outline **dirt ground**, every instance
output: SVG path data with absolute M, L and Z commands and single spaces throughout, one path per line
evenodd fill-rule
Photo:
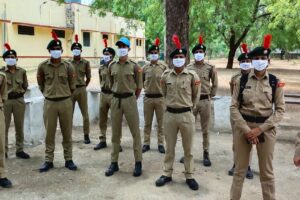
M 120 155 L 119 165 L 121 170 L 111 177 L 105 177 L 104 173 L 110 162 L 110 155 L 111 145 L 110 141 L 111 129 L 108 130 L 108 149 L 97 151 L 92 150 L 98 142 L 99 127 L 95 124 L 91 125 L 91 136 L 92 144 L 88 145 L 83 144 L 83 138 L 82 127 L 73 127 L 73 153 L 74 161 L 80 168 L 75 172 L 67 170 L 64 166 L 63 152 L 61 144 L 61 134 L 59 128 L 56 135 L 55 168 L 47 173 L 39 173 L 38 169 L 44 160 L 44 143 L 34 147 L 27 147 L 26 151 L 33 157 L 29 160 L 21 160 L 14 157 L 15 146 L 10 142 L 9 158 L 7 162 L 7 175 L 13 182 L 14 186 L 10 189 L 0 188 L 1 200 L 26 199 L 30 200 L 41 199 L 57 200 L 82 199 L 132 199 L 136 200 L 159 199 L 189 199 L 222 200 L 229 199 L 229 194 L 232 178 L 227 175 L 227 171 L 232 165 L 232 134 L 211 131 L 211 139 L 210 152 L 213 165 L 209 168 L 202 167 L 202 139 L 198 121 L 196 134 L 194 140 L 195 177 L 201 188 L 197 191 L 192 191 L 186 186 L 183 172 L 184 166 L 178 162 L 183 153 L 180 136 L 176 148 L 176 157 L 174 165 L 173 182 L 161 188 L 157 188 L 153 182 L 162 174 L 162 164 L 164 156 L 157 151 L 156 134 L 152 134 L 151 151 L 143 154 L 143 176 L 136 178 L 132 176 L 134 164 L 132 145 L 132 139 L 128 127 L 124 125 L 123 132 L 122 145 L 124 150 Z M 277 200 L 298 200 L 300 195 L 300 169 L 295 167 L 292 162 L 294 151 L 294 145 L 290 138 L 294 138 L 300 127 L 289 124 L 295 124 L 295 120 L 299 120 L 300 105 L 290 106 L 286 114 L 290 122 L 279 128 L 277 142 L 274 155 L 274 166 Z M 272 72 L 286 81 L 286 91 L 300 93 L 300 61 L 272 61 L 270 68 Z M 253 200 L 262 199 L 256 153 L 254 148 L 252 165 L 255 175 L 254 180 L 245 180 L 242 200 Z M 229 95 L 228 83 L 231 76 L 238 69 L 230 70 L 224 69 L 225 61 L 221 59 L 210 61 L 217 66 L 220 90 L 217 95 Z M 93 78 L 89 88 L 99 88 L 99 81 L 96 67 L 92 70 Z M 35 84 L 35 71 L 29 71 L 28 75 L 30 84 Z M 10 141 L 14 140 L 13 126 L 10 128 Z

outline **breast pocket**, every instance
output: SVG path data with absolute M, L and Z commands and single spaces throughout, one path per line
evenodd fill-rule
M 12 80 L 11 79 L 7 79 L 7 83 L 9 86 L 12 85 Z
M 80 68 L 79 71 L 79 75 L 80 77 L 84 77 L 86 73 L 86 72 L 85 68 Z
M 184 81 L 180 87 L 181 88 L 181 92 L 188 95 L 191 95 L 192 91 L 191 93 L 191 82 L 188 80 L 184 80 Z
M 264 97 L 270 102 L 272 102 L 272 89 L 270 88 L 265 88 L 263 89 Z
M 125 80 L 129 82 L 131 84 L 133 84 L 135 82 L 134 77 L 134 72 L 126 71 L 128 72 L 124 72 Z
M 16 79 L 16 83 L 20 86 L 22 86 L 23 82 L 23 80 L 21 79 Z
M 209 71 L 203 71 L 201 74 L 201 79 L 205 79 L 203 80 L 209 81 Z
M 167 89 L 167 93 L 172 94 L 176 93 L 175 92 L 176 86 L 175 87 L 175 82 L 171 80 L 167 80 L 165 84 L 166 84 Z
M 50 85 L 52 84 L 54 76 L 53 77 L 53 73 L 50 73 L 48 72 L 44 74 L 45 78 L 45 84 Z
M 249 88 L 245 88 L 243 91 L 242 96 L 243 94 L 243 103 L 246 104 L 250 104 L 252 103 L 254 98 L 256 98 L 255 95 L 255 93 Z
M 60 72 L 59 75 L 59 82 L 63 84 L 67 84 L 68 80 L 68 77 L 66 73 Z

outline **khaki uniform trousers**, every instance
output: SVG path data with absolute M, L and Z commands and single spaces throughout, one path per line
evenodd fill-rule
M 57 120 L 59 120 L 61 130 L 63 139 L 62 143 L 64 150 L 64 157 L 66 161 L 72 160 L 72 105 L 73 107 L 71 98 L 60 101 L 53 101 L 45 100 L 44 105 L 44 122 L 46 130 L 46 136 L 45 141 L 46 145 L 45 156 L 45 161 L 49 162 L 53 162 L 54 158 L 55 142 L 55 136 L 57 125 Z
M 175 148 L 177 140 L 178 131 L 181 131 L 182 142 L 184 153 L 184 161 L 185 173 L 186 179 L 192 179 L 194 168 L 194 162 L 192 153 L 193 137 L 195 130 L 195 120 L 194 116 L 192 112 L 178 113 L 171 113 L 166 111 L 164 115 L 164 132 L 166 144 L 166 151 L 163 168 L 165 176 L 170 177 L 172 176 L 174 159 L 175 157 Z
M 198 112 L 200 115 L 200 121 L 202 133 L 203 139 L 203 150 L 208 151 L 209 151 L 209 127 L 211 115 L 211 100 L 207 99 L 202 99 L 204 100 L 200 100 L 197 104 L 195 109 L 194 107 L 193 114 L 194 114 L 196 119 L 197 119 Z
M 90 130 L 89 123 L 88 106 L 87 100 L 87 96 L 86 87 L 79 87 L 81 88 L 76 88 L 72 95 L 73 107 L 73 109 L 74 111 L 76 100 L 78 104 L 82 114 L 83 120 L 83 129 L 84 135 L 89 135 Z
M 164 145 L 163 126 L 163 117 L 165 109 L 164 99 L 163 97 L 159 98 L 152 98 L 144 97 L 144 117 L 145 121 L 144 132 L 144 144 L 146 145 L 150 145 L 150 136 L 152 128 L 153 116 L 155 111 L 155 113 L 157 121 L 157 141 L 158 145 Z
M 273 168 L 272 162 L 273 158 L 274 148 L 276 140 L 276 129 L 272 129 L 264 132 L 265 142 L 257 145 L 256 144 L 258 159 L 260 175 L 260 179 L 262 190 L 264 200 L 275 200 L 275 186 Z M 253 145 L 248 144 L 243 134 L 240 130 L 234 130 L 234 139 L 236 159 L 236 165 L 232 184 L 231 189 L 231 200 L 239 200 L 241 197 L 243 185 L 244 180 L 247 169 L 249 163 L 250 155 L 251 150 Z M 258 127 L 261 124 L 252 123 L 248 122 L 249 127 L 252 128 Z
M 139 125 L 139 115 L 137 105 L 136 98 L 133 94 L 133 96 L 127 98 L 123 98 L 121 99 L 113 97 L 111 103 L 111 108 L 112 130 L 112 146 L 111 161 L 114 162 L 118 162 L 120 146 L 122 131 L 122 123 L 123 115 L 125 115 L 129 128 L 133 138 L 133 146 L 135 161 L 136 162 L 142 161 L 141 140 Z
M 3 108 L 0 108 L 0 178 L 4 178 L 5 176 L 5 169 L 4 171 L 5 165 L 5 134 L 5 121 L 4 117 Z
M 5 132 L 6 139 L 5 146 L 6 152 L 8 152 L 8 134 L 11 121 L 11 115 L 13 115 L 14 119 L 15 128 L 16 134 L 15 133 L 16 141 L 16 151 L 17 153 L 23 151 L 24 135 L 24 126 L 25 108 L 25 104 L 24 99 L 22 96 L 21 98 L 15 99 L 10 99 L 5 101 L 4 106 L 5 126 L 6 127 Z
M 112 94 L 108 94 L 102 93 L 100 94 L 100 98 L 99 115 L 100 115 L 99 118 L 100 138 L 99 136 L 100 142 L 106 142 L 106 133 L 107 129 L 108 115 L 109 110 L 111 106 Z
M 234 139 L 235 139 L 234 134 L 234 123 L 232 119 L 233 118 L 230 118 L 231 128 L 232 128 L 233 142 L 232 149 L 233 153 L 234 153 L 233 155 L 234 163 L 236 163 L 236 155 L 234 152 L 235 152 L 235 148 Z M 250 167 L 252 160 L 252 150 L 250 153 L 249 164 Z

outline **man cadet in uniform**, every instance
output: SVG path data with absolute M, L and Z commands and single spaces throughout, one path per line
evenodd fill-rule
M 91 77 L 91 72 L 90 65 L 89 61 L 86 60 L 81 57 L 82 47 L 82 46 L 78 41 L 78 36 L 76 33 L 75 38 L 75 42 L 71 45 L 71 50 L 73 54 L 73 59 L 69 60 L 75 69 L 76 75 L 76 88 L 72 95 L 73 106 L 73 110 L 75 107 L 76 100 L 77 102 L 81 111 L 83 119 L 83 123 L 84 141 L 85 144 L 90 144 L 89 131 L 90 133 L 89 122 L 88 105 L 86 88 L 88 85 L 90 81 Z
M 251 71 L 252 65 L 252 61 L 250 57 L 248 55 L 248 51 L 247 44 L 243 43 L 241 46 L 243 51 L 238 58 L 240 69 L 240 71 L 231 77 L 231 81 L 229 82 L 230 86 L 231 94 L 232 95 L 234 87 L 235 86 L 238 79 L 243 75 L 247 74 Z M 248 168 L 246 175 L 246 178 L 251 179 L 253 179 L 253 173 L 250 166 L 252 153 L 251 154 L 249 161 L 250 160 Z M 233 176 L 234 172 L 235 164 L 233 164 L 233 167 L 228 171 L 228 175 Z M 234 130 L 234 126 L 232 118 L 230 119 L 232 130 Z M 233 153 L 235 152 L 234 141 L 234 140 L 233 141 L 233 143 L 232 147 Z M 234 139 L 234 132 L 233 133 L 233 138 Z M 234 163 L 235 161 L 235 155 L 234 157 Z
M 6 102 L 7 98 L 7 82 L 5 74 L 6 73 L 0 72 L 0 186 L 4 188 L 8 188 L 12 187 L 12 183 L 11 182 L 5 175 L 5 119 L 3 111 L 3 105 L 5 100 Z M 9 63 L 11 58 L 7 58 L 5 59 L 3 54 L 3 59 L 7 62 Z
M 101 89 L 100 99 L 99 114 L 99 121 L 100 135 L 99 137 L 100 141 L 94 148 L 94 150 L 99 150 L 107 147 L 106 138 L 107 125 L 108 117 L 108 113 L 111 106 L 111 101 L 113 96 L 112 93 L 111 89 L 109 76 L 108 71 L 109 71 L 108 67 L 113 60 L 115 56 L 115 50 L 112 48 L 107 46 L 107 40 L 105 37 L 104 42 L 105 47 L 103 50 L 103 60 L 104 64 L 101 65 L 99 69 L 99 77 Z M 121 145 L 120 147 L 120 151 L 122 151 Z
M 26 153 L 25 153 L 23 149 L 24 143 L 24 128 L 25 106 L 24 95 L 27 89 L 28 85 L 27 77 L 26 72 L 23 68 L 17 66 L 17 55 L 16 51 L 10 48 L 9 44 L 5 44 L 7 51 L 3 55 L 3 60 L 4 58 L 7 65 L 0 70 L 6 74 L 8 98 L 4 104 L 5 128 L 6 140 L 5 144 L 6 152 L 6 158 L 8 154 L 8 135 L 11 119 L 12 114 L 14 118 L 15 129 L 16 133 L 16 156 L 22 159 L 28 159 L 31 157 Z
M 47 49 L 52 57 L 41 63 L 38 67 L 37 76 L 37 80 L 39 87 L 45 98 L 44 105 L 44 120 L 46 131 L 45 146 L 46 144 L 45 157 L 45 161 L 40 168 L 40 172 L 45 172 L 52 168 L 53 168 L 54 153 L 55 147 L 55 136 L 57 125 L 57 118 L 59 121 L 63 139 L 62 144 L 64 149 L 65 167 L 71 170 L 76 170 L 77 166 L 72 162 L 72 118 L 73 106 L 71 96 L 76 87 L 75 82 L 76 84 L 75 70 L 71 64 L 61 58 L 62 52 L 63 50 L 61 41 L 57 37 L 54 31 L 52 33 L 53 40 L 50 41 L 47 47 Z
M 159 61 L 159 45 L 160 41 L 159 38 L 156 38 L 155 42 L 148 50 L 149 55 L 150 59 L 150 63 L 144 66 L 143 71 L 143 78 L 145 91 L 144 104 L 144 117 L 145 121 L 144 132 L 144 144 L 142 149 L 143 153 L 150 150 L 150 136 L 152 128 L 152 124 L 154 112 L 156 116 L 157 122 L 157 129 L 158 151 L 161 153 L 165 153 L 164 145 L 163 126 L 163 116 L 165 108 L 161 85 L 160 84 L 161 77 L 163 73 L 167 68 L 167 67 L 164 63 Z
M 217 73 L 215 67 L 205 62 L 204 61 L 205 54 L 207 46 L 203 45 L 203 39 L 201 35 L 199 38 L 199 43 L 192 50 L 193 55 L 194 53 L 195 62 L 188 65 L 187 68 L 196 72 L 199 77 L 201 81 L 201 91 L 200 100 L 197 104 L 193 111 L 193 113 L 197 119 L 198 112 L 200 115 L 200 120 L 202 132 L 203 140 L 203 165 L 208 167 L 212 165 L 209 156 L 209 126 L 211 115 L 211 98 L 215 96 L 218 86 L 218 80 Z M 180 160 L 183 162 L 183 159 Z
M 111 103 L 111 109 L 112 129 L 112 143 L 111 164 L 105 173 L 106 176 L 111 176 L 115 172 L 119 170 L 118 163 L 119 154 L 120 148 L 120 141 L 122 133 L 122 119 L 124 114 L 128 124 L 131 133 L 133 138 L 133 146 L 135 161 L 135 168 L 132 176 L 140 176 L 142 173 L 142 154 L 141 139 L 139 125 L 139 116 L 136 99 L 138 98 L 142 89 L 142 69 L 134 62 L 128 59 L 128 52 L 130 49 L 130 42 L 126 37 L 121 37 L 119 41 L 117 41 L 119 60 L 110 64 L 109 69 L 109 76 L 112 87 L 113 97 Z
M 267 68 L 270 60 L 269 56 L 271 51 L 270 47 L 271 35 L 265 35 L 263 46 L 256 47 L 248 55 L 252 60 L 252 64 L 254 68 L 250 73 L 242 76 L 237 82 L 234 88 L 230 110 L 231 110 L 231 117 L 234 122 L 234 138 L 236 158 L 234 175 L 230 195 L 232 200 L 239 200 L 241 197 L 244 179 L 249 163 L 250 153 L 253 145 L 256 145 L 260 175 L 260 180 L 262 189 L 263 199 L 275 200 L 275 185 L 272 161 L 273 159 L 274 148 L 276 139 L 276 126 L 281 120 L 285 111 L 284 93 L 283 88 L 285 84 L 275 76 L 267 72 Z
M 295 166 L 300 167 L 300 132 L 299 132 L 296 139 L 296 148 L 294 158 L 294 162 Z
M 177 35 L 173 35 L 173 40 L 177 48 L 170 54 L 174 67 L 175 68 L 166 70 L 162 76 L 161 83 L 167 109 L 164 115 L 164 130 L 163 130 L 166 142 L 166 153 L 163 165 L 163 174 L 156 182 L 156 186 L 162 186 L 171 181 L 172 179 L 173 166 L 175 155 L 175 148 L 177 140 L 178 131 L 181 131 L 182 142 L 184 153 L 184 160 L 186 182 L 190 189 L 194 190 L 198 190 L 199 186 L 195 179 L 193 177 L 194 166 L 192 151 L 193 138 L 195 131 L 195 118 L 192 112 L 192 108 L 195 107 L 199 100 L 200 92 L 200 80 L 197 74 L 192 70 L 188 70 L 185 66 L 187 50 L 181 48 L 181 44 Z

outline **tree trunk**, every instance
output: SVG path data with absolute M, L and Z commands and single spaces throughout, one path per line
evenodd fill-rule
M 165 60 L 168 64 L 169 62 L 169 56 L 172 51 L 176 48 L 172 41 L 172 35 L 176 33 L 179 37 L 182 45 L 182 48 L 184 48 L 189 52 L 189 45 L 188 41 L 189 41 L 188 37 L 189 33 L 189 15 L 188 17 L 189 9 L 189 0 L 165 0 L 166 27 L 165 54 Z M 189 53 L 187 55 L 187 63 L 189 63 Z

